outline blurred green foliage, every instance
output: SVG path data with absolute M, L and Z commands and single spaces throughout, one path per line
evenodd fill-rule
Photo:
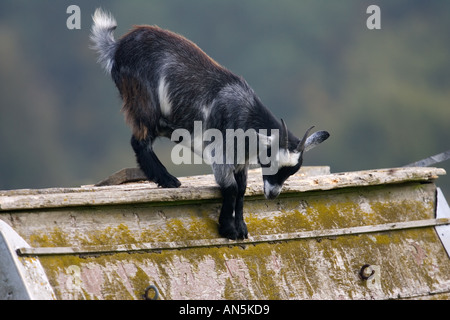
M 311 125 L 330 131 L 331 139 L 305 157 L 305 165 L 330 165 L 332 172 L 401 166 L 450 149 L 450 2 L 439 0 L 422 1 L 417 0 L 375 1 L 350 0 L 342 1 L 316 0 L 231 0 L 73 1 L 51 0 L 29 1 L 0 1 L 0 189 L 66 186 L 94 183 L 122 168 L 136 166 L 129 142 L 130 133 L 120 112 L 121 103 L 113 83 L 96 62 L 95 53 L 89 49 L 89 32 L 93 11 L 100 6 L 112 12 L 118 21 L 116 38 L 125 33 L 135 24 L 155 24 L 181 34 L 192 40 L 217 61 L 246 79 L 267 106 L 278 116 L 284 118 L 292 131 L 300 135 Z M 171 142 L 157 142 L 156 147 L 163 163 L 177 176 L 211 172 L 207 166 L 174 166 L 170 160 Z M 370 30 L 366 28 L 367 8 L 372 3 L 381 7 L 381 30 Z M 76 3 L 81 9 L 81 30 L 68 30 L 66 7 Z M 450 178 L 441 177 L 438 184 L 449 194 Z M 450 171 L 450 161 L 439 165 Z

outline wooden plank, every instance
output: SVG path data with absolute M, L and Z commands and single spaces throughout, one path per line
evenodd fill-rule
M 103 187 L 88 186 L 77 188 L 58 188 L 25 192 L 12 192 L 4 191 L 0 193 L 0 211 L 81 206 L 90 206 L 158 202 L 189 201 L 195 201 L 211 199 L 220 199 L 221 195 L 212 175 L 202 175 L 204 176 L 179 177 L 182 184 L 181 188 L 171 189 L 158 188 L 155 184 L 149 182 L 143 183 Z M 391 169 L 385 169 L 339 173 L 317 176 L 294 175 L 287 180 L 283 188 L 283 193 L 301 192 L 336 189 L 350 187 L 368 186 L 399 183 L 414 181 L 431 181 L 446 173 L 444 169 L 436 168 L 395 168 Z M 256 170 L 252 170 L 249 174 L 246 196 L 263 196 L 261 174 Z
M 147 181 L 147 178 L 141 169 L 137 168 L 125 168 L 120 170 L 103 180 L 94 185 L 97 186 L 111 186 L 141 181 Z M 330 174 L 330 168 L 326 166 L 306 166 L 301 168 L 300 175 L 309 175 L 307 176 L 319 175 Z M 250 175 L 252 175 L 252 172 L 259 173 L 261 170 L 250 170 Z
M 117 185 L 125 183 L 141 181 L 143 181 L 147 180 L 147 179 L 144 173 L 138 168 L 126 168 L 117 172 L 105 179 L 94 185 L 97 186 L 104 186 Z

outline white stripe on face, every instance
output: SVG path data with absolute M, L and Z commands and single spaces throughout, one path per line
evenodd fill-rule
M 293 167 L 297 165 L 301 154 L 300 152 L 292 152 L 288 150 L 284 149 L 280 149 L 279 152 L 279 167 Z

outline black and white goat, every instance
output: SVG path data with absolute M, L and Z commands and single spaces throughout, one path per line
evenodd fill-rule
M 301 140 L 294 136 L 287 128 L 283 120 L 279 121 L 261 102 L 245 80 L 229 71 L 208 56 L 194 43 L 175 33 L 153 26 L 137 26 L 117 41 L 112 34 L 117 24 L 111 15 L 99 9 L 94 12 L 91 39 L 94 43 L 93 47 L 99 54 L 99 62 L 112 77 L 123 101 L 123 110 L 127 122 L 132 128 L 131 144 L 135 152 L 138 164 L 149 180 L 165 188 L 180 187 L 180 181 L 170 174 L 156 156 L 151 145 L 158 136 L 170 137 L 176 128 L 183 128 L 192 133 L 194 129 L 194 122 L 201 121 L 204 130 L 212 128 L 225 134 L 227 129 L 253 130 L 260 132 L 269 130 L 271 134 L 266 136 L 258 134 L 258 139 L 267 141 L 268 153 L 276 153 L 277 169 L 273 174 L 263 174 L 265 198 L 273 199 L 278 196 L 286 179 L 300 169 L 305 152 L 327 139 L 330 135 L 325 131 L 319 131 L 308 137 L 311 127 Z M 241 239 L 249 237 L 243 215 L 243 205 L 250 156 L 246 147 L 246 161 L 242 163 L 212 163 L 212 169 L 216 180 L 221 190 L 223 201 L 219 219 L 219 234 L 230 239 Z M 275 139 L 279 148 L 273 150 L 271 142 Z M 257 160 L 263 168 L 270 165 Z

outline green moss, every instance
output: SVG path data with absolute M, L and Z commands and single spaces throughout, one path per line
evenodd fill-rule
M 149 276 L 139 267 L 137 267 L 137 270 L 134 276 L 129 277 L 129 279 L 134 289 L 134 295 L 139 299 L 144 294 L 146 289 L 149 285 L 154 283 L 154 280 L 149 278 Z M 160 288 L 157 289 L 160 290 Z
M 81 242 L 85 245 L 90 245 L 88 246 L 97 245 L 108 245 L 123 244 L 127 243 L 128 244 L 137 243 L 139 240 L 135 238 L 135 235 L 131 233 L 127 225 L 122 223 L 115 227 L 107 227 L 100 232 L 94 231 L 88 233 L 88 237 Z
M 367 188 L 348 188 L 352 191 L 338 192 L 297 194 L 284 198 L 282 202 L 261 201 L 257 204 L 249 204 L 245 218 L 248 223 L 249 232 L 254 235 L 296 232 L 301 231 L 330 229 L 380 224 L 384 223 L 432 218 L 434 210 L 434 199 L 423 197 L 423 187 L 412 185 L 411 189 L 404 190 L 397 186 L 382 186 Z
M 39 233 L 30 235 L 29 241 L 31 245 L 37 246 L 48 247 L 57 247 L 70 246 L 70 241 L 69 237 L 67 233 L 61 231 L 59 227 L 55 227 L 50 231 L 45 232 L 47 233 Z

